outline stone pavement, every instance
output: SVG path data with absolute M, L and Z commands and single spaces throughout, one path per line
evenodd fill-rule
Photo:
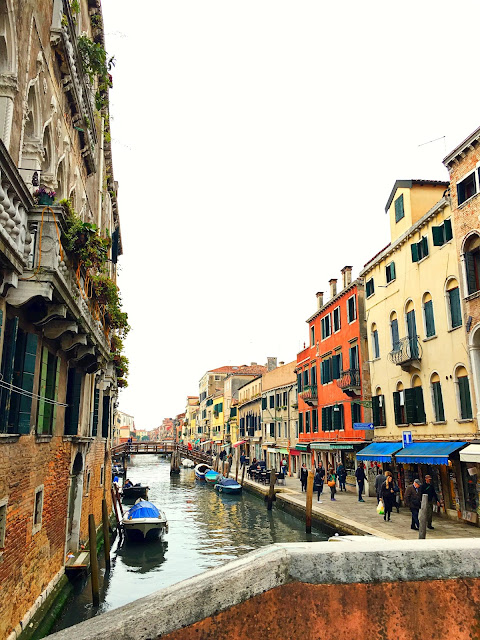
M 405 507 L 401 507 L 398 515 L 395 509 L 391 516 L 391 522 L 385 522 L 382 515 L 378 515 L 376 511 L 377 502 L 375 497 L 364 497 L 365 502 L 359 502 L 357 496 L 353 491 L 341 492 L 337 490 L 335 502 L 330 500 L 330 488 L 325 485 L 321 505 L 317 501 L 317 495 L 314 491 L 313 504 L 313 517 L 325 521 L 329 526 L 338 527 L 339 531 L 357 530 L 358 534 L 373 535 L 389 539 L 418 539 L 418 532 L 411 529 L 411 511 Z M 443 515 L 434 514 L 433 524 L 434 530 L 427 529 L 427 539 L 462 538 L 468 537 L 473 538 L 480 537 L 480 528 L 470 524 L 452 520 Z M 294 478 L 286 478 L 286 486 L 276 485 L 278 502 L 286 502 L 305 510 L 306 494 L 301 492 L 300 480 Z M 268 492 L 268 487 L 245 480 L 245 485 L 253 485 L 261 489 L 262 494 Z

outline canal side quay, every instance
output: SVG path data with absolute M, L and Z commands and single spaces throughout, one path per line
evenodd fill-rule
M 314 525 L 328 528 L 337 533 L 361 536 L 374 536 L 390 540 L 418 539 L 418 532 L 411 530 L 411 511 L 405 507 L 400 507 L 400 513 L 393 512 L 389 522 L 376 512 L 377 498 L 364 496 L 364 502 L 359 502 L 356 494 L 349 492 L 337 492 L 335 501 L 330 500 L 329 488 L 325 487 L 322 497 L 322 502 L 318 504 L 315 492 L 313 497 L 312 520 Z M 286 510 L 300 518 L 305 519 L 306 493 L 301 491 L 300 480 L 287 477 L 284 484 L 275 486 L 276 506 Z M 470 524 L 434 514 L 434 530 L 427 530 L 427 537 L 432 539 L 459 538 L 480 538 L 480 533 L 478 528 Z M 243 488 L 263 497 L 267 496 L 270 487 L 245 478 Z M 236 477 L 231 472 L 230 477 Z

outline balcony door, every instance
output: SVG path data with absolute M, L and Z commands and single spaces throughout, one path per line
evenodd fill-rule
M 419 356 L 416 325 L 415 313 L 414 309 L 412 309 L 406 313 L 409 348 L 411 359 L 417 359 Z

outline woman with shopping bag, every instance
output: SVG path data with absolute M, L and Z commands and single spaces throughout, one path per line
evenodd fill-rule
M 335 502 L 336 484 L 336 475 L 333 468 L 329 468 L 328 475 L 328 479 L 327 483 L 330 488 L 331 494 L 331 500 Z
M 396 501 L 396 495 L 394 487 L 394 482 L 392 474 L 389 470 L 385 473 L 386 479 L 381 488 L 381 496 L 384 506 L 384 520 L 390 521 L 390 518 L 392 510 Z

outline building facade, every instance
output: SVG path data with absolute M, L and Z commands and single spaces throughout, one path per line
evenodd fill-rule
M 121 243 L 116 184 L 113 177 L 110 142 L 108 58 L 95 67 L 89 53 L 94 42 L 104 52 L 103 23 L 100 4 L 80 0 L 73 9 L 67 0 L 1 0 L 0 95 L 0 356 L 1 360 L 0 419 L 0 577 L 3 599 L 0 634 L 3 638 L 26 625 L 42 598 L 63 575 L 66 555 L 77 550 L 87 537 L 88 514 L 93 513 L 96 524 L 100 525 L 102 497 L 110 504 L 110 441 L 117 398 L 120 338 L 127 328 L 126 316 L 119 307 L 102 298 L 102 290 L 117 296 L 116 269 Z
M 395 183 L 386 206 L 391 228 L 391 243 L 367 264 L 360 275 L 365 279 L 366 295 L 367 331 L 370 353 L 370 363 L 375 443 L 358 457 L 366 461 L 371 474 L 381 466 L 387 466 L 395 473 L 401 492 L 417 477 L 421 479 L 428 473 L 432 476 L 438 493 L 441 497 L 443 512 L 473 520 L 466 495 L 468 480 L 462 472 L 458 450 L 478 434 L 465 330 L 465 320 L 460 291 L 460 277 L 454 233 L 448 183 L 417 180 L 400 180 Z
M 262 376 L 257 376 L 242 385 L 238 391 L 239 438 L 234 446 L 238 450 L 240 455 L 245 454 L 252 462 L 255 457 L 257 460 L 262 458 L 261 445 L 262 438 L 261 433 L 261 402 Z

